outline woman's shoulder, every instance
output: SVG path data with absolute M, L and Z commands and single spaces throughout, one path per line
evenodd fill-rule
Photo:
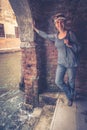
M 52 35 L 56 38 L 58 34 L 59 33 L 55 33 Z
M 71 35 L 75 35 L 75 32 L 72 30 L 71 30 L 66 31 Z
M 74 31 L 70 30 L 68 30 L 68 34 L 73 40 L 76 36 L 76 35 Z

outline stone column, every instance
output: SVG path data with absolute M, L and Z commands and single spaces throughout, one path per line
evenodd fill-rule
M 37 69 L 37 60 L 36 53 L 35 44 L 34 42 L 28 43 L 28 42 L 26 43 L 22 42 L 22 44 L 26 46 L 31 46 L 29 47 L 22 47 L 22 65 L 24 77 L 25 91 L 25 93 L 26 103 L 30 104 L 34 106 L 37 106 L 38 104 L 38 98 L 37 99 L 37 101 L 35 101 L 36 99 L 35 97 L 38 97 L 38 85 L 37 76 L 38 78 Z
M 38 105 L 38 98 L 37 99 L 37 103 L 34 101 L 35 97 L 38 97 L 38 84 L 37 77 L 38 77 L 37 74 L 37 65 L 36 52 L 34 40 L 34 32 L 32 28 L 32 17 L 31 12 L 28 1 L 26 0 L 9 0 L 14 11 L 16 16 L 19 27 L 21 43 L 20 48 L 21 46 L 22 56 L 22 79 L 20 84 L 24 86 L 25 90 L 25 102 L 28 104 L 30 104 L 35 107 L 36 106 Z M 35 85 L 35 89 L 34 87 Z

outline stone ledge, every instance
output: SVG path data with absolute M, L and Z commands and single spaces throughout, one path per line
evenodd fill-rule
M 39 99 L 39 103 L 43 102 L 41 103 L 51 105 L 56 105 L 56 102 L 58 98 L 58 94 L 59 95 L 57 91 L 57 93 L 53 93 L 45 92 L 47 93 L 40 94 Z
M 86 112 L 87 108 L 87 96 L 82 95 L 78 95 L 81 96 L 75 100 L 77 101 L 74 102 L 72 107 L 67 106 L 65 101 L 63 102 L 60 100 L 61 98 L 66 100 L 64 96 L 64 99 L 62 94 L 62 97 L 58 99 L 55 110 L 53 118 L 51 124 L 50 130 L 86 130 L 87 128 L 87 110 Z
M 20 52 L 22 50 L 19 48 L 3 48 L 5 49 L 0 49 L 0 54 L 9 53 Z

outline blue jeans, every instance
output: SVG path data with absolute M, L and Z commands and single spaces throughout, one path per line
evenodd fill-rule
M 75 83 L 76 69 L 78 67 L 67 67 L 69 68 L 62 66 L 64 65 L 60 65 L 60 63 L 57 67 L 56 74 L 55 82 L 58 87 L 63 91 L 64 91 L 68 99 L 72 99 L 74 94 L 75 88 Z M 64 81 L 64 76 L 67 71 L 68 77 L 68 81 L 66 84 Z

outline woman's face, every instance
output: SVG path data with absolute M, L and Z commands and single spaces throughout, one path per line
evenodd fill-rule
M 54 22 L 56 29 L 60 32 L 62 30 L 64 30 L 64 21 L 62 20 L 58 20 Z

